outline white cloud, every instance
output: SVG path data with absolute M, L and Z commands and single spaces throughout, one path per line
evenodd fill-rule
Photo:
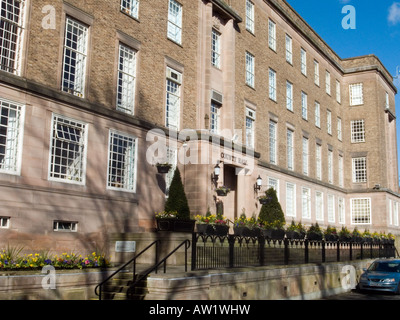
M 400 23 L 400 2 L 395 2 L 390 6 L 389 11 L 388 21 L 392 24 L 395 25 L 395 24 Z

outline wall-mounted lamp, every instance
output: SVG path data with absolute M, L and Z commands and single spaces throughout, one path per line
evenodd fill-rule
M 262 183 L 263 181 L 261 177 L 259 175 L 254 186 L 254 190 L 257 191 L 257 190 L 261 190 Z
M 212 180 L 215 184 L 218 180 L 221 172 L 221 169 L 219 165 L 219 164 L 218 162 L 214 168 L 214 171 L 212 176 Z

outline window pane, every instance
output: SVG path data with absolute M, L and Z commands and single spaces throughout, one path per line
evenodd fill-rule
M 84 183 L 84 157 L 86 146 L 86 124 L 70 119 L 65 118 L 54 114 L 53 121 L 51 152 L 50 173 L 51 178 L 59 179 L 73 182 Z
M 21 47 L 21 41 L 23 29 L 23 16 L 25 8 L 25 0 L 3 0 L 1 6 L 0 40 L 0 70 L 17 74 L 19 70 Z
M 84 93 L 87 52 L 87 44 L 88 28 L 77 21 L 67 17 L 66 24 L 65 37 L 64 52 L 63 71 L 62 90 L 69 93 L 82 97 L 83 97 Z
M 135 189 L 135 171 L 136 139 L 131 136 L 122 134 L 115 132 L 110 132 L 109 151 L 108 183 L 108 187 L 117 188 L 132 191 Z
M 121 3 L 121 11 L 122 11 L 128 14 L 137 19 L 138 18 L 139 8 L 139 0 L 122 0 Z
M 119 49 L 118 77 L 117 94 L 117 110 L 119 110 L 130 114 L 134 114 L 135 94 L 135 89 L 136 67 L 136 52 L 128 47 L 120 44 Z
M 355 224 L 370 224 L 371 222 L 371 200 L 369 199 L 352 199 L 351 202 L 352 208 L 351 206 L 352 223 Z
M 22 107 L 21 106 L 0 100 L 0 172 L 17 173 L 19 169 L 19 153 L 20 141 L 22 137 L 21 132 Z
M 182 7 L 179 3 L 174 0 L 169 0 L 168 22 L 168 38 L 180 44 L 181 44 L 182 40 Z

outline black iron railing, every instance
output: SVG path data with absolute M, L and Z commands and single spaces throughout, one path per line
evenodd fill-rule
M 124 271 L 129 265 L 133 264 L 133 279 L 131 280 L 135 281 L 137 276 L 136 271 L 136 267 L 137 259 L 155 245 L 155 264 L 157 264 L 159 259 L 158 260 L 158 256 L 160 240 L 156 240 L 149 245 L 134 257 L 118 269 L 108 277 L 95 287 L 95 294 L 98 296 L 100 301 L 102 298 L 102 290 L 105 285 L 112 279 L 117 275 Z
M 281 240 L 277 240 L 267 239 L 263 237 L 246 237 L 230 235 L 224 236 L 213 236 L 194 233 L 192 239 L 192 270 L 199 270 L 214 269 L 273 265 L 285 265 L 347 261 L 388 257 L 396 257 L 396 249 L 394 244 L 381 241 L 377 242 L 365 243 L 334 241 L 327 241 L 323 240 L 317 241 L 305 239 L 299 240 L 291 240 L 286 238 Z
M 160 240 L 156 240 L 148 246 L 132 259 L 126 263 L 108 277 L 95 287 L 95 293 L 99 298 L 99 300 L 102 300 L 103 289 L 111 279 L 122 272 L 131 264 L 133 264 L 133 277 L 129 292 L 134 292 L 135 287 L 148 277 L 150 273 L 154 272 L 157 273 L 160 266 L 163 265 L 163 272 L 166 273 L 167 264 L 167 260 L 174 254 L 182 247 L 184 246 L 184 260 L 185 272 L 189 271 L 188 270 L 188 250 L 191 244 L 189 240 L 185 240 L 181 243 L 174 249 L 166 255 L 163 259 L 159 260 L 158 251 L 159 253 L 159 246 L 161 242 Z M 155 253 L 155 264 L 146 270 L 139 273 L 138 275 L 136 272 L 136 267 L 137 259 L 155 245 L 156 246 Z

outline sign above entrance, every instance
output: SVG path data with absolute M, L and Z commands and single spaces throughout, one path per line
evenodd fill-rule
M 228 161 L 232 161 L 232 163 L 237 163 L 241 165 L 246 166 L 248 165 L 248 160 L 246 159 L 237 157 L 223 152 L 221 152 L 221 159 L 228 160 Z

